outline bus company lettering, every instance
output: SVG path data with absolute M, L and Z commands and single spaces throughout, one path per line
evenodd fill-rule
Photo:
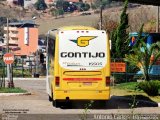
M 104 64 L 101 62 L 89 62 L 89 66 L 102 66 Z
M 60 55 L 62 58 L 105 58 L 105 53 L 103 52 L 98 52 L 94 53 L 88 52 L 61 52 Z

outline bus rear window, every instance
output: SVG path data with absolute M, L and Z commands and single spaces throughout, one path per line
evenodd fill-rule
M 89 30 L 91 31 L 85 30 L 76 30 L 71 30 L 67 31 L 60 31 L 59 34 L 59 62 L 61 66 L 61 67 L 72 70 L 94 70 L 103 68 L 105 66 L 107 59 L 107 37 L 105 31 L 95 30 Z

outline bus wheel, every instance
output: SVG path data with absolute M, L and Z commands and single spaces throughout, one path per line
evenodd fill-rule
M 60 107 L 60 102 L 56 100 L 53 100 L 52 102 L 53 106 L 57 107 L 55 108 Z
M 53 100 L 51 96 L 48 96 L 49 101 L 52 102 Z

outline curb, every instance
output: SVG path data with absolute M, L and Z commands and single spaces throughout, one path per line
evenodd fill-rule
M 0 97 L 3 96 L 18 96 L 27 95 L 31 95 L 31 93 L 0 93 Z
M 13 78 L 13 80 L 33 80 L 37 81 L 38 80 L 42 80 L 42 81 L 47 79 L 45 78 Z M 5 80 L 8 80 L 8 78 L 5 78 Z

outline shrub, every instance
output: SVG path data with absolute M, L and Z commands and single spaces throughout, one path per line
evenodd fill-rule
M 120 84 L 118 83 L 122 83 L 126 82 L 126 75 L 124 74 L 115 74 L 117 73 L 113 74 L 114 80 L 114 82 Z
M 44 10 L 48 7 L 47 6 L 44 0 L 38 0 L 34 5 L 37 11 L 38 10 Z
M 78 8 L 79 6 L 80 11 L 88 11 L 90 9 L 90 5 L 87 3 L 79 3 Z
M 88 11 L 90 9 L 90 5 L 87 3 L 86 2 L 84 9 L 84 11 Z
M 62 9 L 58 9 L 58 14 L 60 15 L 64 15 L 64 10 Z
M 141 82 L 138 84 L 138 88 L 141 90 L 142 90 L 150 96 L 158 96 L 159 94 L 160 85 L 160 81 L 156 80 L 155 81 L 151 80 L 152 81 L 147 81 Z

